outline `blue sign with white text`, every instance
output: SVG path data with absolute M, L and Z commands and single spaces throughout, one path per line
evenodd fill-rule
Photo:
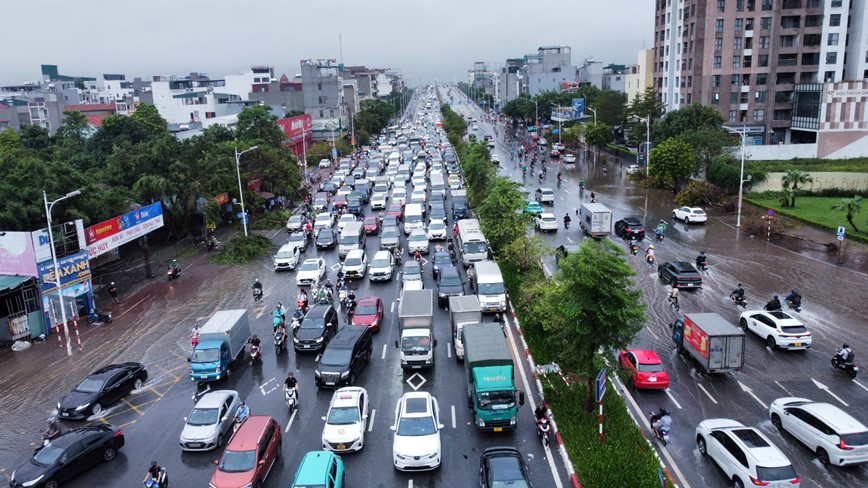
M 572 109 L 574 118 L 579 118 L 584 116 L 584 98 L 578 98 L 576 99 L 572 99 Z

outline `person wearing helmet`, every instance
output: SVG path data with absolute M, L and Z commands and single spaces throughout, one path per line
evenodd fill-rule
M 841 350 L 837 352 L 836 356 L 840 358 L 842 363 L 847 363 L 848 361 L 852 361 L 853 353 L 848 343 L 844 343 Z
M 792 308 L 798 312 L 800 311 L 801 301 L 802 298 L 797 289 L 792 289 L 790 294 L 785 298 L 785 302 Z
M 704 251 L 702 251 L 696 258 L 696 267 L 701 270 L 705 268 L 706 266 L 706 256 Z
M 737 300 L 740 300 L 744 298 L 744 294 L 745 294 L 742 283 L 738 283 L 737 287 L 733 291 L 730 296 L 732 299 L 733 297 Z
M 661 407 L 658 412 L 652 415 L 651 423 L 653 428 L 658 431 L 663 428 L 670 428 L 672 420 L 670 414 L 667 409 Z
M 250 408 L 246 404 L 246 403 L 242 401 L 237 410 L 236 415 L 237 422 L 242 422 L 250 416 Z
M 653 263 L 655 259 L 655 249 L 653 244 L 652 244 L 647 247 L 645 254 L 646 256 L 646 261 L 650 263 Z
M 774 295 L 772 299 L 765 305 L 764 309 L 767 311 L 780 311 L 782 307 L 778 295 Z
M 298 382 L 294 375 L 293 371 L 289 371 L 285 380 L 284 385 L 284 390 L 286 391 L 292 389 L 298 388 Z
M 108 287 L 108 292 L 111 298 L 112 303 L 116 304 L 120 302 L 118 298 L 118 289 L 113 281 L 112 283 L 111 281 L 109 288 Z

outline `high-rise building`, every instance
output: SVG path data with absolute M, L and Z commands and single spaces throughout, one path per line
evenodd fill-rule
M 748 134 L 747 144 L 790 143 L 815 143 L 819 127 L 819 110 L 825 83 L 868 79 L 868 3 L 864 0 L 656 0 L 653 76 L 656 89 L 667 110 L 678 109 L 695 102 L 716 107 L 724 116 L 727 124 L 743 127 Z

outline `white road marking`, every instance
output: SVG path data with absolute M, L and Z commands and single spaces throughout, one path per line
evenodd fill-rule
M 682 407 L 677 401 L 674 396 L 671 392 L 669 388 L 666 388 L 664 391 L 670 399 L 676 406 L 678 409 L 682 409 Z
M 550 270 L 548 268 L 544 263 L 543 265 L 544 273 L 548 276 L 552 275 L 551 274 Z
M 368 422 L 368 432 L 370 432 L 373 430 L 373 426 L 376 413 L 376 409 L 372 409 L 370 413 L 370 416 Z
M 452 421 L 452 428 L 455 429 L 456 427 L 456 412 L 455 405 L 452 405 L 451 407 Z
M 381 359 L 385 359 L 386 354 L 387 350 L 387 344 L 383 344 L 383 351 L 381 357 Z
M 278 388 L 277 387 L 276 379 L 273 377 L 259 386 L 260 390 L 263 396 L 264 396 Z M 267 385 L 272 382 L 276 383 L 275 384 L 275 385 L 266 391 L 266 385 Z
M 564 198 L 562 197 L 559 197 L 563 202 Z
M 851 380 L 860 387 L 868 391 L 868 387 L 860 383 L 854 379 L 855 380 Z
M 563 191 L 568 194 L 570 193 L 569 190 L 565 189 Z
M 779 382 L 777 381 L 774 382 L 790 396 L 794 396 L 790 391 Z
M 718 403 L 712 396 L 703 386 L 702 384 L 697 384 L 697 385 L 708 397 L 714 404 L 718 404 Z
M 409 480 L 408 481 L 408 488 L 413 488 L 413 480 L 411 479 Z
M 285 433 L 288 432 L 292 424 L 293 423 L 297 413 L 298 413 L 298 409 L 294 409 L 289 421 L 288 422 L 286 427 L 284 431 Z
M 453 343 L 449 342 L 447 344 L 447 357 L 450 358 L 452 357 L 452 344 Z
M 329 267 L 333 270 L 334 271 L 335 271 L 341 268 L 341 264 L 339 263 L 337 263 Z
M 265 313 L 265 309 L 263 306 L 263 308 L 257 311 L 256 316 L 257 319 L 264 315 L 264 311 Z
M 571 238 L 569 237 L 567 237 L 568 243 L 569 241 L 571 245 L 573 242 Z
M 391 305 L 391 308 L 390 313 L 394 313 L 395 309 L 395 302 L 393 301 Z
M 737 382 L 742 390 L 742 391 L 746 393 L 755 399 L 764 409 L 768 410 L 768 405 L 761 400 L 748 386 L 738 380 Z
M 811 378 L 812 381 L 819 389 L 824 390 L 830 395 L 841 403 L 845 406 L 849 406 L 844 400 L 839 397 L 829 389 L 829 387 Z

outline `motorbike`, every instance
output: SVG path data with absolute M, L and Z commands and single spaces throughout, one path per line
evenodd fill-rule
M 696 268 L 700 271 L 707 271 L 708 269 L 707 261 L 697 261 L 696 266 Z
M 303 295 L 299 295 L 297 298 L 297 307 L 304 312 L 308 311 L 307 310 L 308 304 L 308 300 L 307 296 Z
M 670 431 L 669 427 L 654 428 L 653 424 L 657 419 L 659 414 L 654 412 L 650 412 L 652 427 L 651 429 L 653 437 L 657 438 L 665 447 L 670 441 L 670 437 L 669 435 Z
M 737 306 L 741 306 L 742 308 L 746 309 L 746 299 L 744 296 L 738 297 L 734 295 L 731 295 L 730 297 L 735 305 Z
M 340 288 L 342 289 L 339 289 L 339 298 L 340 304 L 342 308 L 346 308 L 347 304 L 348 296 L 348 289 L 344 288 Z
M 241 419 L 238 415 L 237 412 L 236 414 L 233 421 L 233 433 L 237 431 L 238 430 L 245 419 Z M 252 415 L 252 411 L 251 413 L 250 415 Z M 249 414 L 248 417 L 249 418 Z
M 285 315 L 279 310 L 275 310 L 273 314 L 273 327 L 275 330 L 279 326 L 283 324 L 285 324 Z
M 292 388 L 284 390 L 285 396 L 285 402 L 288 408 L 290 416 L 293 412 L 297 408 L 299 403 L 298 396 L 297 388 Z
M 159 481 L 153 479 L 149 479 L 144 482 L 144 488 L 168 488 L 169 487 L 167 472 L 165 468 L 161 467 L 160 470 L 160 474 L 159 478 L 162 479 L 162 483 L 158 482 Z
M 171 281 L 178 278 L 181 272 L 181 268 L 179 267 L 171 267 L 171 265 L 168 269 L 167 273 L 167 277 L 168 281 Z
M 261 288 L 254 288 L 253 291 L 253 298 L 255 303 L 259 302 L 263 297 L 263 292 Z
M 847 374 L 851 379 L 855 379 L 858 374 L 859 369 L 859 365 L 853 361 L 855 354 L 851 352 L 846 362 L 841 359 L 840 355 L 836 354 L 831 360 L 831 363 L 834 368 Z
M 275 354 L 278 355 L 282 353 L 286 348 L 287 337 L 286 333 L 275 336 L 274 338 Z
M 550 425 L 547 417 L 541 419 L 537 419 L 536 425 L 537 429 L 537 433 L 540 438 L 542 442 L 544 447 L 548 447 L 549 443 L 549 439 Z
M 570 219 L 565 219 L 564 221 L 564 225 L 566 230 L 569 230 L 571 221 Z
M 87 319 L 87 323 L 110 323 L 113 321 L 112 312 L 102 312 L 95 309 L 90 309 Z
M 660 242 L 664 241 L 665 237 L 666 236 L 662 233 L 655 233 L 655 237 L 658 242 Z
M 653 265 L 655 262 L 655 257 L 654 255 L 646 254 L 646 261 L 649 265 Z
M 639 246 L 634 242 L 631 242 L 630 245 L 630 251 L 631 255 L 635 256 L 637 255 L 639 250 Z
M 797 298 L 795 299 L 790 299 L 786 300 L 786 304 L 788 305 L 789 309 L 795 310 L 796 312 L 800 312 L 801 310 L 801 298 Z
M 261 347 L 253 344 L 251 344 L 249 350 L 250 348 L 251 365 L 255 365 L 256 362 L 261 362 Z

